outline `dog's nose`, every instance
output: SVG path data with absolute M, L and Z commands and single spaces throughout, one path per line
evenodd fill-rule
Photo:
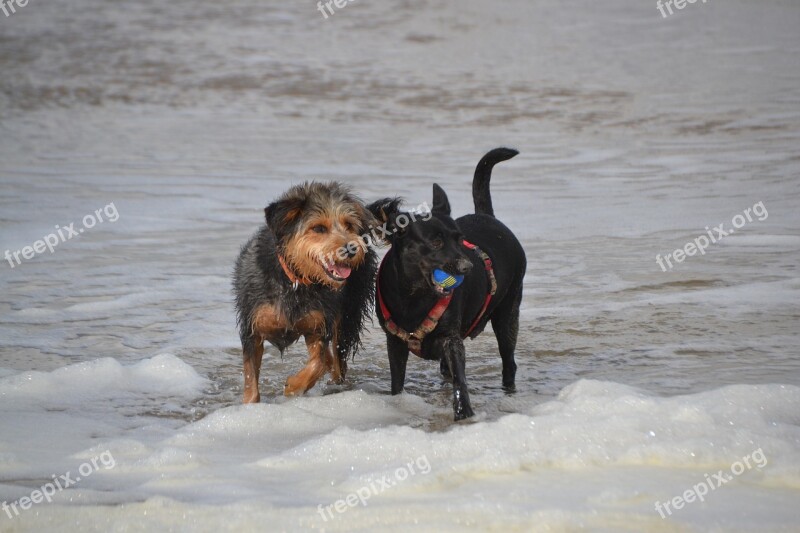
M 465 258 L 460 258 L 456 263 L 456 273 L 460 275 L 464 275 L 470 272 L 472 268 L 472 264 L 469 260 Z
M 358 253 L 358 248 L 350 247 L 346 247 L 345 249 L 347 258 L 351 258 L 355 257 Z

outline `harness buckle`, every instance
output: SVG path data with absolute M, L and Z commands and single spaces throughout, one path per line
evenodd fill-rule
M 413 336 L 409 336 L 407 343 L 410 350 L 414 353 L 421 353 L 421 347 L 422 341 Z

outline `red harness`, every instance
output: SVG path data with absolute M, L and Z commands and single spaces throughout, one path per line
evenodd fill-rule
M 384 257 L 378 272 L 376 291 L 377 299 L 387 330 L 407 343 L 410 351 L 417 356 L 421 356 L 421 345 L 424 337 L 436 328 L 439 320 L 447 309 L 453 297 L 453 291 L 438 300 L 417 329 L 410 333 L 400 327 L 392 320 L 390 312 L 383 299 L 380 288 L 380 274 L 386 257 Z M 483 317 L 497 288 L 496 279 L 493 270 L 491 258 L 476 245 L 464 240 L 462 245 L 474 251 L 484 260 L 485 269 L 490 283 L 490 288 L 480 312 L 462 338 L 468 337 Z

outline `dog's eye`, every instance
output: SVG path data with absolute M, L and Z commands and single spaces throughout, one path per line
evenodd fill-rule
M 317 225 L 312 228 L 312 231 L 322 234 L 327 232 L 327 227 L 326 227 L 323 225 Z
M 431 243 L 431 247 L 434 249 L 438 250 L 442 248 L 443 246 L 443 240 L 440 238 L 435 238 Z

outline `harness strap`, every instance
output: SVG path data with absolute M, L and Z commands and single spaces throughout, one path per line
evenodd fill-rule
M 391 314 L 382 296 L 380 287 L 381 271 L 384 263 L 391 252 L 391 249 L 383 259 L 379 268 L 376 283 L 376 294 L 378 303 L 387 331 L 406 342 L 411 352 L 418 356 L 421 356 L 421 345 L 426 335 L 432 332 L 438 325 L 439 320 L 447 309 L 453 297 L 453 291 L 438 300 L 417 329 L 410 333 L 402 328 L 391 318 Z M 483 259 L 490 285 L 490 290 L 485 299 L 480 312 L 462 339 L 468 337 L 478 324 L 488 308 L 490 302 L 497 289 L 496 279 L 493 270 L 491 258 L 476 245 L 464 240 L 463 245 L 469 249 L 475 251 Z
M 379 268 L 376 286 L 376 294 L 381 313 L 384 319 L 386 329 L 391 333 L 406 342 L 411 352 L 418 356 L 421 356 L 421 345 L 426 335 L 434 330 L 438 325 L 439 320 L 448 307 L 452 299 L 453 292 L 439 299 L 417 329 L 410 333 L 402 328 L 391 318 L 391 314 L 382 296 L 380 288 L 380 274 L 385 261 L 391 250 L 384 258 Z
M 465 240 L 464 239 L 463 245 L 468 248 L 475 251 L 483 259 L 490 284 L 490 290 L 486 297 L 481 310 L 466 333 L 463 338 L 469 337 L 469 336 L 483 317 L 490 303 L 492 298 L 495 294 L 497 289 L 497 285 L 496 278 L 494 274 L 492 261 L 490 257 L 477 246 Z

